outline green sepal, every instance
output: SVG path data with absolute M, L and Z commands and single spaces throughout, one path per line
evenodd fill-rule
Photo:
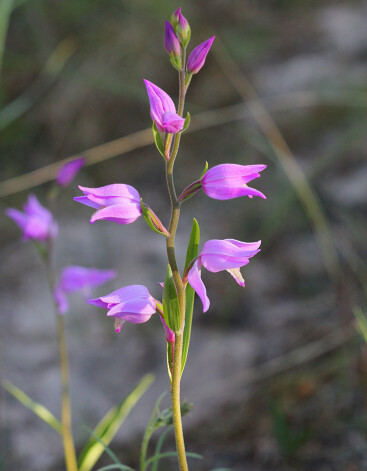
M 164 284 L 163 297 L 162 301 L 163 307 L 164 318 L 168 327 L 176 333 L 180 330 L 180 317 L 179 304 L 175 286 L 170 265 L 167 266 L 166 276 Z
M 155 143 L 158 150 L 163 157 L 164 157 L 164 145 L 161 137 L 157 129 L 155 121 L 153 121 L 153 123 L 152 130 Z
M 191 29 L 189 25 L 186 30 L 186 32 L 182 31 L 180 27 L 177 28 L 177 35 L 178 35 L 181 42 L 182 47 L 185 49 L 186 49 L 190 41 L 191 37 Z
M 153 224 L 152 219 L 153 217 L 154 219 L 154 215 L 149 212 L 149 207 L 146 206 L 141 199 L 141 208 L 143 216 L 148 226 L 155 232 L 166 237 L 169 235 L 161 231 Z
M 203 171 L 201 175 L 199 180 L 201 180 L 204 176 L 206 173 L 208 169 L 208 163 L 207 160 Z
M 179 56 L 175 56 L 172 51 L 170 54 L 170 61 L 172 65 L 177 71 L 181 71 L 182 65 L 181 57 Z
M 187 283 L 186 290 L 186 299 L 185 320 L 185 324 L 183 336 L 183 345 L 181 367 L 181 375 L 182 375 L 185 365 L 188 353 L 189 345 L 190 341 L 192 320 L 193 313 L 195 292 L 193 288 Z M 185 271 L 192 261 L 194 259 L 198 256 L 198 252 L 200 237 L 200 229 L 197 221 L 194 217 L 193 222 L 192 229 L 188 246 L 185 264 Z
M 190 124 L 191 118 L 191 116 L 189 112 L 187 112 L 183 128 L 181 132 L 182 132 L 186 131 Z

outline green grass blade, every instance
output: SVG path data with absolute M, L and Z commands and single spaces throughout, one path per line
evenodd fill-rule
M 111 464 L 113 465 L 108 465 L 98 469 L 97 471 L 105 471 L 112 470 L 116 469 L 124 471 L 135 471 L 134 469 L 126 465 L 120 464 Z
M 353 310 L 354 315 L 356 319 L 358 329 L 360 332 L 365 342 L 367 343 L 367 319 L 365 315 L 360 307 L 355 307 Z
M 181 367 L 181 376 L 182 374 L 186 363 L 190 341 L 192 321 L 195 293 L 192 287 L 187 283 L 186 290 L 186 301 L 185 320 L 185 324 L 183 338 L 183 345 Z M 192 230 L 188 246 L 185 264 L 185 271 L 190 263 L 198 254 L 198 250 L 200 238 L 200 229 L 197 221 L 194 217 L 193 221 Z
M 159 459 L 170 457 L 175 457 L 177 456 L 177 452 L 173 452 L 175 451 L 171 452 L 168 452 L 162 453 L 158 455 L 154 456 L 148 460 L 147 459 L 146 465 L 148 465 L 155 462 L 158 458 Z M 200 459 L 204 458 L 201 455 L 194 453 L 187 452 L 186 455 L 187 458 Z
M 22 391 L 14 385 L 5 379 L 2 383 L 3 388 L 5 389 L 14 397 L 27 408 L 30 410 L 42 420 L 46 423 L 58 433 L 61 435 L 62 433 L 62 425 L 56 418 L 47 408 L 40 404 L 34 401 Z
M 161 450 L 163 446 L 163 444 L 168 434 L 173 428 L 173 426 L 169 426 L 161 435 L 159 439 L 155 448 L 155 451 L 154 456 L 157 456 L 161 454 Z M 152 469 L 152 471 L 158 471 L 159 458 L 154 463 Z
M 0 74 L 1 76 L 2 65 L 5 48 L 5 45 L 7 34 L 11 13 L 13 9 L 13 0 L 0 0 Z
M 79 471 L 90 471 L 98 460 L 107 446 L 111 441 L 119 429 L 131 410 L 146 391 L 154 380 L 154 376 L 149 374 L 144 377 L 127 397 L 123 399 L 119 405 L 114 407 L 104 416 L 95 429 L 92 436 L 83 449 L 79 457 Z

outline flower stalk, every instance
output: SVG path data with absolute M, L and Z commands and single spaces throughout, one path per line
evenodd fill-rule
M 175 161 L 179 147 L 181 134 L 177 133 L 174 139 L 172 153 L 169 160 L 166 165 L 166 175 L 167 185 L 171 203 L 171 216 L 169 228 L 169 235 L 166 240 L 166 245 L 168 261 L 171 268 L 179 305 L 180 329 L 175 332 L 175 340 L 171 386 L 171 393 L 174 427 L 179 466 L 181 471 L 188 471 L 188 467 L 186 457 L 181 414 L 180 395 L 181 366 L 183 342 L 183 333 L 185 317 L 185 308 L 186 302 L 185 295 L 185 291 L 177 264 L 175 250 L 175 238 L 180 215 L 180 204 L 176 194 L 173 176 L 173 170 Z M 184 48 L 182 55 L 182 67 L 179 73 L 179 97 L 178 112 L 179 116 L 183 116 L 186 89 L 185 84 L 185 72 L 186 52 Z

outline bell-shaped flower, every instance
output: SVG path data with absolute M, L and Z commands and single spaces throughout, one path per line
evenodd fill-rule
M 174 134 L 179 132 L 183 129 L 185 120 L 176 113 L 175 105 L 169 95 L 157 86 L 145 79 L 144 81 L 147 91 L 150 104 L 150 112 L 152 120 L 155 122 L 158 131 L 170 133 Z
M 222 164 L 212 168 L 207 171 L 201 180 L 201 185 L 203 190 L 209 197 L 220 200 L 224 200 L 231 199 L 243 196 L 247 196 L 251 198 L 254 196 L 258 196 L 265 199 L 267 197 L 261 192 L 248 186 L 247 184 L 254 179 L 260 177 L 260 172 L 266 168 L 266 165 L 249 165 L 227 164 Z
M 190 54 L 187 63 L 187 71 L 192 74 L 195 74 L 199 72 L 203 66 L 210 49 L 215 38 L 215 35 L 209 39 L 196 47 Z
M 85 157 L 79 157 L 69 161 L 62 165 L 57 174 L 55 179 L 57 184 L 62 187 L 67 186 L 73 180 L 76 175 L 85 164 Z
M 98 220 L 106 220 L 115 222 L 119 224 L 130 224 L 140 217 L 142 213 L 140 196 L 136 189 L 129 185 L 123 184 L 113 184 L 97 188 L 88 188 L 80 186 L 78 187 L 84 194 L 84 196 L 72 198 L 76 201 L 98 210 L 92 216 L 90 222 L 93 223 Z
M 90 296 L 91 294 L 91 289 L 109 281 L 116 277 L 117 273 L 113 270 L 104 270 L 92 268 L 88 268 L 79 266 L 68 266 L 63 269 L 61 273 L 60 279 L 54 290 L 54 299 L 57 304 L 59 312 L 63 314 L 68 310 L 69 304 L 66 295 L 77 291 L 82 292 L 85 297 Z
M 156 301 L 150 294 L 147 288 L 142 285 L 131 285 L 119 289 L 113 292 L 108 295 L 86 301 L 90 304 L 107 309 L 107 315 L 115 318 L 115 331 L 119 333 L 125 320 L 126 321 L 136 324 L 147 322 L 156 311 Z
M 240 271 L 241 267 L 249 264 L 249 259 L 258 253 L 261 241 L 249 243 L 232 239 L 218 240 L 217 239 L 206 241 L 200 254 L 193 264 L 188 273 L 188 281 L 200 298 L 203 305 L 203 313 L 209 309 L 210 302 L 206 292 L 206 288 L 201 278 L 201 268 L 204 266 L 209 272 L 217 272 L 227 270 L 239 285 L 244 286 L 245 283 Z
M 28 197 L 28 201 L 23 205 L 24 213 L 14 208 L 8 208 L 6 211 L 7 216 L 11 218 L 19 226 L 23 232 L 23 242 L 32 239 L 40 242 L 44 242 L 57 236 L 58 226 L 54 220 L 51 212 L 41 205 L 35 195 L 31 194 Z

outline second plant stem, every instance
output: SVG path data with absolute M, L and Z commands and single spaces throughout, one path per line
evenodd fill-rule
M 78 471 L 77 461 L 74 442 L 72 434 L 71 411 L 70 390 L 70 379 L 68 354 L 65 330 L 65 323 L 64 318 L 60 313 L 55 303 L 55 314 L 57 326 L 57 331 L 59 358 L 61 383 L 61 412 L 62 434 L 66 471 Z M 47 276 L 52 297 L 53 297 L 55 286 L 55 280 L 54 271 L 52 265 L 52 247 L 49 243 L 45 260 Z

